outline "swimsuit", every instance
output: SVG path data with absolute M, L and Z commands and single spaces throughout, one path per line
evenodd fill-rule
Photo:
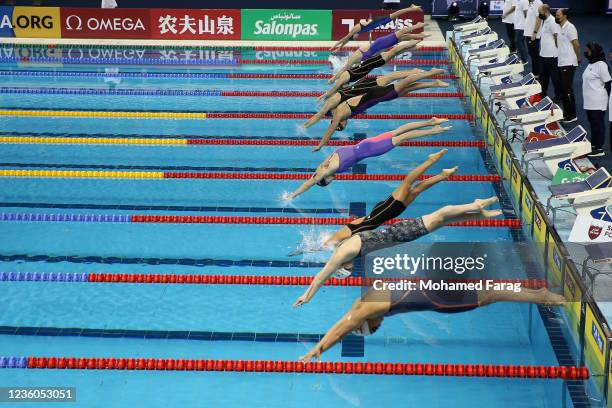
M 381 155 L 389 151 L 394 148 L 392 140 L 394 132 L 390 131 L 374 137 L 363 140 L 356 145 L 340 147 L 333 152 L 339 156 L 339 166 L 335 173 L 340 173 L 345 171 L 359 162 L 364 159 Z
M 395 31 L 385 36 L 377 38 L 370 46 L 367 51 L 363 52 L 361 60 L 363 61 L 381 52 L 386 49 L 390 48 L 396 45 L 399 41 L 397 37 Z
M 375 29 L 392 21 L 392 18 L 388 15 L 389 16 L 385 16 L 377 17 L 379 18 L 373 20 L 359 31 L 359 33 L 366 33 L 374 30 Z
M 429 233 L 424 224 L 422 217 L 412 219 L 408 219 L 394 224 L 382 230 L 358 232 L 361 242 L 361 248 L 360 255 L 362 256 L 376 250 L 393 246 L 401 243 L 413 241 Z
M 362 59 L 362 61 L 348 70 L 349 76 L 349 82 L 353 82 L 358 80 L 366 76 L 369 72 L 378 67 L 384 66 L 386 62 L 381 55 L 377 55 L 367 59 Z
M 352 84 L 354 85 L 347 86 L 338 91 L 341 97 L 339 104 L 353 97 L 362 95 L 366 93 L 375 87 L 379 86 L 376 78 L 365 78 L 365 77 Z
M 356 106 L 353 106 L 346 102 L 351 112 L 350 117 L 364 112 L 378 103 L 394 99 L 398 97 L 394 84 L 389 84 L 383 87 L 378 86 L 371 89 L 362 96 Z
M 391 291 L 391 305 L 389 310 L 384 316 L 391 316 L 396 314 L 417 311 L 434 311 L 440 313 L 458 313 L 472 310 L 479 307 L 477 290 L 422 290 L 418 289 L 405 291 L 399 290 Z
M 359 224 L 347 224 L 347 226 L 351 231 L 351 235 L 361 232 L 373 230 L 377 228 L 385 222 L 389 220 L 397 217 L 406 209 L 406 205 L 403 202 L 396 200 L 391 194 L 387 199 L 376 204 L 376 205 L 368 216 Z

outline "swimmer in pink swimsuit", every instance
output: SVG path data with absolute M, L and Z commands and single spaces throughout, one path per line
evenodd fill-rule
M 362 141 L 355 145 L 341 147 L 337 149 L 322 163 L 317 168 L 314 174 L 295 191 L 289 196 L 292 199 L 303 193 L 316 184 L 320 186 L 324 187 L 333 181 L 336 173 L 344 172 L 359 162 L 367 158 L 372 157 L 379 156 L 391 150 L 396 146 L 407 140 L 441 133 L 450 129 L 451 127 L 441 127 L 440 124 L 448 120 L 434 117 L 428 121 L 409 123 L 396 129 Z M 429 129 L 416 130 L 428 126 L 434 126 Z

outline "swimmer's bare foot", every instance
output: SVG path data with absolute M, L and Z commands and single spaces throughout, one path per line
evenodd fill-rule
M 448 149 L 443 149 L 439 151 L 428 156 L 428 159 L 433 162 L 436 162 L 443 156 L 448 152 Z
M 446 118 L 442 118 L 432 117 L 429 122 L 429 123 L 434 126 L 448 121 L 448 119 Z
M 445 74 L 447 71 L 444 69 L 438 68 L 434 68 L 430 70 L 430 73 L 432 73 L 432 75 L 436 75 Z
M 438 79 L 434 80 L 432 83 L 433 88 L 434 87 L 440 87 L 445 88 L 449 86 L 449 84 L 448 83 Z
M 478 199 L 474 200 L 474 205 L 476 206 L 476 210 L 483 210 L 493 204 L 499 201 L 497 196 L 492 196 L 492 197 L 485 199 Z
M 452 127 L 453 126 L 442 127 L 438 125 L 436 125 L 430 130 L 431 134 L 438 134 L 446 131 L 451 129 Z
M 480 213 L 483 219 L 484 218 L 494 218 L 499 216 L 502 215 L 502 211 L 500 210 L 486 210 L 482 209 L 481 211 L 480 209 Z
M 563 305 L 566 301 L 564 296 L 550 292 L 547 288 L 541 288 L 537 290 L 538 294 L 536 295 L 542 299 L 539 303 L 543 305 L 550 306 L 558 306 Z
M 458 170 L 458 166 L 455 166 L 455 167 L 448 169 L 444 169 L 441 171 L 441 175 L 443 178 L 447 179 L 451 176 Z

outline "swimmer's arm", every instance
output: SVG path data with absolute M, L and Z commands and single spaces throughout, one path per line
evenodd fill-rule
M 354 25 L 352 29 L 342 38 L 333 45 L 329 50 L 333 51 L 340 48 L 346 44 L 350 39 L 362 29 L 361 25 L 359 23 L 355 25 Z
M 305 355 L 300 358 L 301 361 L 306 363 L 313 359 L 320 360 L 321 354 L 329 349 L 344 338 L 348 334 L 362 325 L 365 320 L 380 314 L 380 310 L 384 309 L 385 305 L 381 308 L 380 302 L 365 302 L 357 301 L 349 311 L 329 329 L 322 339 Z M 388 304 L 386 308 L 388 311 Z
M 291 192 L 290 198 L 293 199 L 305 192 L 322 179 L 323 178 L 316 175 L 313 175 L 306 181 L 296 190 L 292 193 Z
M 332 109 L 338 104 L 334 105 L 332 101 L 328 100 L 321 109 L 306 122 L 303 125 L 303 127 L 308 128 L 313 125 L 317 123 L 319 121 Z
M 325 132 L 321 140 L 317 146 L 312 150 L 314 151 L 318 151 L 324 146 L 328 143 L 339 124 L 340 120 L 338 115 L 334 115 L 334 117 L 332 121 Z

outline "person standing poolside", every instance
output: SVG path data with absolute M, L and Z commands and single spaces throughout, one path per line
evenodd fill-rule
M 539 21 L 536 25 L 536 32 L 541 29 L 540 52 L 540 82 L 542 89 L 542 98 L 547 97 L 549 84 L 552 81 L 555 91 L 555 100 L 560 100 L 560 89 L 558 71 L 558 37 L 560 28 L 551 14 L 550 8 L 546 3 L 539 7 Z
M 536 23 L 538 19 L 538 9 L 543 4 L 541 0 L 528 0 L 528 8 L 526 14 L 524 30 L 524 34 L 531 63 L 531 69 L 535 77 L 538 78 L 540 71 L 540 59 L 539 59 L 541 31 L 536 31 Z
M 560 28 L 560 32 L 558 38 L 558 53 L 559 81 L 561 89 L 560 93 L 562 100 L 564 116 L 562 122 L 567 123 L 571 123 L 576 121 L 576 107 L 573 82 L 576 68 L 581 62 L 580 51 L 580 45 L 578 39 L 578 34 L 576 28 L 568 19 L 568 14 L 567 9 L 559 9 L 556 13 L 556 21 Z
M 608 106 L 612 80 L 603 49 L 599 43 L 587 43 L 584 54 L 589 63 L 582 76 L 584 106 L 591 129 L 591 139 L 592 151 L 588 156 L 595 157 L 606 155 L 603 149 L 605 142 L 605 114 Z

